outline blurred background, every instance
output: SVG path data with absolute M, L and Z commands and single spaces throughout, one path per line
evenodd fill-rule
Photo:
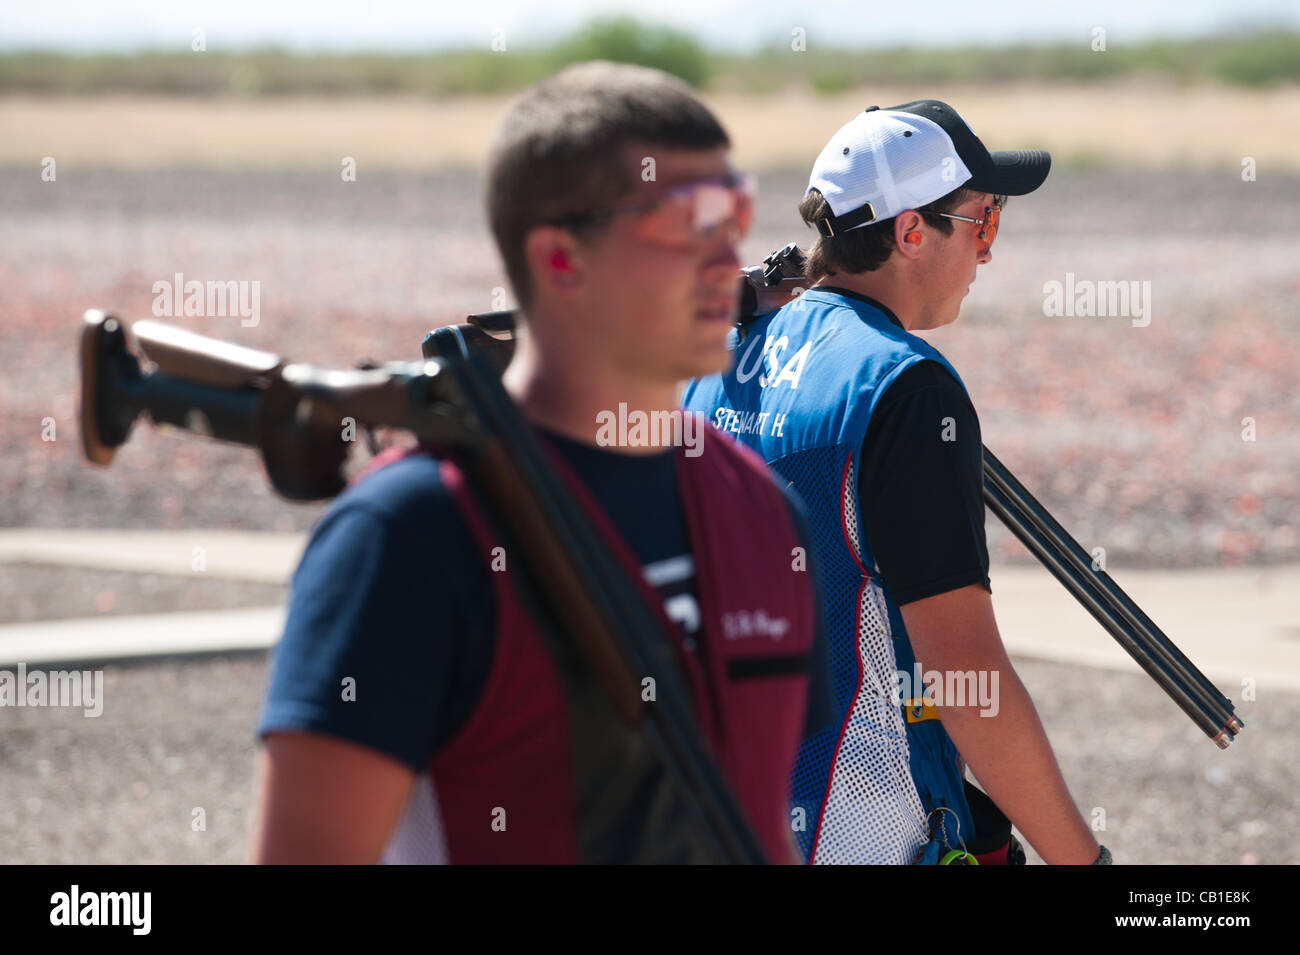
M 65 711 L 0 709 L 0 862 L 241 861 L 247 850 L 254 720 L 289 570 L 320 509 L 275 498 L 253 454 L 140 427 L 107 471 L 83 463 L 76 433 L 76 344 L 81 312 L 94 306 L 150 318 L 158 280 L 258 282 L 261 315 L 166 318 L 195 331 L 313 363 L 416 357 L 426 330 L 499 305 L 507 284 L 483 220 L 482 162 L 493 126 L 512 92 L 570 62 L 599 57 L 660 67 L 695 85 L 731 133 L 737 163 L 759 175 L 759 215 L 743 253 L 752 262 L 790 241 L 812 242 L 795 211 L 815 155 L 832 132 L 864 107 L 937 97 L 958 109 L 989 148 L 1049 148 L 1055 165 L 1043 189 L 1008 204 L 997 244 L 955 324 L 927 335 L 958 367 L 980 413 L 985 441 L 1188 653 L 1236 703 L 1249 728 L 1229 752 L 1219 754 L 995 522 L 988 521 L 996 609 L 1082 808 L 1121 862 L 1300 862 L 1294 725 L 1300 717 L 1300 351 L 1300 8 L 1285 2 L 1093 2 L 1086 11 L 1016 0 L 989 9 L 953 2 L 907 5 L 659 2 L 649 19 L 631 2 L 424 4 L 49 2 L 6 12 L 0 43 L 0 666 L 104 664 L 108 698 L 103 718 Z M 1123 316 L 1049 316 L 1045 285 L 1071 281 L 1150 283 L 1148 325 Z M 192 828 L 193 808 L 206 807 L 206 829 Z

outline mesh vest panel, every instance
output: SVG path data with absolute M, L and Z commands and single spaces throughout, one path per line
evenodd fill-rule
M 840 446 L 797 452 L 772 463 L 772 467 L 801 495 L 807 508 L 811 533 L 820 558 L 831 661 L 831 682 L 837 720 L 830 729 L 804 741 L 792 777 L 792 805 L 805 809 L 810 825 L 796 836 L 802 851 L 816 863 L 908 864 L 925 840 L 924 812 L 909 771 L 907 735 L 894 697 L 895 669 L 893 644 L 884 593 L 877 581 L 864 572 L 855 555 L 860 551 L 853 494 L 855 486 L 850 454 Z

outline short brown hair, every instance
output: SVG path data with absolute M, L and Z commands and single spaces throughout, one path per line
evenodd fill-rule
M 894 217 L 829 237 L 819 236 L 807 254 L 805 277 L 810 283 L 840 272 L 854 273 L 874 271 L 885 263 L 894 250 Z M 938 212 L 949 212 L 981 193 L 960 187 L 942 197 L 916 209 L 927 223 L 947 235 L 952 235 L 954 221 L 934 214 Z M 813 225 L 824 217 L 834 215 L 820 190 L 809 190 L 799 206 L 800 215 L 806 224 Z
M 721 124 L 681 81 L 656 69 L 598 61 L 573 65 L 529 87 L 508 106 L 490 151 L 487 180 L 487 206 L 490 225 L 518 302 L 526 306 L 532 294 L 523 241 L 533 227 L 606 209 L 632 191 L 638 180 L 625 159 L 626 148 L 709 149 L 731 145 Z

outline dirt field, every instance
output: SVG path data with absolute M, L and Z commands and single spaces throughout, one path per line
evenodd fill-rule
M 757 224 L 743 251 L 751 262 L 790 240 L 809 241 L 793 212 L 817 144 L 857 108 L 933 94 L 961 106 L 989 145 L 1048 146 L 1058 163 L 1042 191 L 1009 204 L 991 264 L 982 269 L 959 322 L 930 336 L 960 370 L 980 413 L 984 440 L 1087 547 L 1104 546 L 1111 566 L 1205 567 L 1300 560 L 1300 334 L 1295 304 L 1300 294 L 1300 150 L 1297 95 L 1155 88 L 1148 97 L 1126 90 L 882 91 L 835 99 L 716 100 L 747 165 L 762 168 Z M 76 338 L 83 309 L 107 306 L 130 318 L 150 317 L 155 281 L 185 278 L 260 282 L 261 319 L 253 328 L 232 317 L 170 319 L 200 333 L 336 366 L 361 358 L 415 358 L 425 330 L 489 307 L 505 282 L 482 219 L 478 159 L 500 103 L 72 101 L 0 99 L 0 192 L 0 527 L 58 527 L 307 529 L 321 507 L 289 505 L 271 495 L 253 453 L 139 427 L 111 470 L 92 469 L 81 460 L 76 427 Z M 61 709 L 8 710 L 0 740 L 0 862 L 239 862 L 248 856 L 254 724 L 264 689 L 264 656 L 245 655 L 106 666 L 106 711 L 99 720 Z M 1084 816 L 1105 810 L 1104 840 L 1120 863 L 1298 863 L 1295 738 L 1300 696 L 1278 691 L 1241 706 L 1249 731 L 1227 753 L 1218 752 L 1144 676 L 1028 661 L 1019 664 Z M 279 603 L 278 586 L 208 582 L 203 587 L 140 575 L 27 566 L 2 571 L 0 621 Z M 1149 324 L 1125 317 L 1047 317 L 1044 285 L 1068 280 L 1150 282 Z M 988 534 L 996 561 L 1030 559 L 993 519 Z M 339 157 L 358 157 L 358 181 L 340 181 Z M 57 157 L 57 180 L 41 181 L 41 157 Z M 1257 158 L 1258 180 L 1242 181 L 1240 158 Z M 1136 167 L 1095 163 L 1132 154 Z M 193 829 L 194 808 L 205 809 L 206 830 Z
M 882 87 L 826 96 L 797 92 L 765 97 L 723 93 L 706 97 L 729 129 L 739 162 L 755 168 L 807 167 L 828 135 L 868 104 L 885 106 L 922 98 L 937 98 L 955 105 L 988 145 L 1047 148 L 1064 164 L 1115 162 L 1138 166 L 1239 170 L 1243 157 L 1252 156 L 1263 171 L 1300 170 L 1300 91 L 1292 87 L 1261 90 L 1126 80 L 1085 85 Z M 47 155 L 69 170 L 103 165 L 142 168 L 188 166 L 338 170 L 342 156 L 355 157 L 362 172 L 377 168 L 428 169 L 449 165 L 479 166 L 506 98 L 460 96 L 441 100 L 395 99 L 199 99 L 113 96 L 96 99 L 20 96 L 0 97 L 0 127 L 10 133 L 0 141 L 0 164 L 37 164 Z
M 11 709 L 0 744 L 0 863 L 84 864 L 123 863 L 237 864 L 248 859 L 253 805 L 254 730 L 266 679 L 263 654 L 106 666 L 103 715 L 89 720 L 78 709 Z M 1021 660 L 1016 667 L 1035 700 L 1073 794 L 1085 818 L 1105 824 L 1098 835 L 1120 864 L 1300 864 L 1294 835 L 1300 825 L 1293 727 L 1300 718 L 1300 695 L 1272 694 L 1240 709 L 1249 729 L 1228 751 L 1218 751 L 1145 676 Z M 195 809 L 203 809 L 204 830 L 194 829 Z
M 929 335 L 959 368 L 980 412 L 984 440 L 1089 548 L 1103 545 L 1111 562 L 1167 567 L 1300 560 L 1300 326 L 1296 325 L 1299 176 L 1272 172 L 1246 183 L 1234 172 L 1058 169 L 1038 193 L 1009 203 L 992 263 L 982 269 L 959 322 Z M 371 172 L 344 184 L 334 170 L 123 170 L 62 168 L 56 182 L 42 182 L 35 168 L 0 167 L 0 282 L 6 293 L 0 335 L 0 461 L 0 526 L 289 529 L 309 527 L 320 509 L 284 503 L 269 493 L 254 455 L 141 427 L 110 471 L 84 465 L 77 444 L 75 344 L 81 314 L 87 307 L 113 307 L 129 318 L 150 316 L 154 282 L 175 277 L 261 282 L 259 325 L 245 328 L 237 317 L 176 318 L 194 331 L 320 363 L 347 364 L 357 358 L 415 358 L 425 330 L 489 307 L 505 282 L 482 220 L 479 177 L 471 171 Z M 1125 317 L 1046 317 L 1044 284 L 1082 280 L 1150 282 L 1150 323 L 1141 328 Z M 807 233 L 792 213 L 807 173 L 793 169 L 762 174 L 756 228 L 742 251 L 751 261 Z M 995 555 L 1013 558 L 1022 552 L 994 521 L 988 525 Z M 47 417 L 56 423 L 56 441 L 41 440 Z M 1255 441 L 1242 440 L 1247 418 L 1254 420 Z

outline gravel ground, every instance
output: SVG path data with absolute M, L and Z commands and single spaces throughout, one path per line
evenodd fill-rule
M 1112 563 L 1159 568 L 1300 560 L 1300 328 L 1297 322 L 1300 178 L 1261 168 L 1259 182 L 1243 183 L 1236 174 L 1059 168 L 1034 197 L 1011 200 L 991 265 L 982 270 L 959 322 L 930 336 L 960 370 L 981 413 L 985 441 L 1088 547 L 1104 546 Z M 83 309 L 107 306 L 130 318 L 150 315 L 154 281 L 173 278 L 261 281 L 261 322 L 242 328 L 238 318 L 174 318 L 194 331 L 335 366 L 360 358 L 416 357 L 424 330 L 494 306 L 505 283 L 483 222 L 476 173 L 366 173 L 355 183 L 341 184 L 335 168 L 316 172 L 116 171 L 60 164 L 58 183 L 42 183 L 31 168 L 0 168 L 0 408 L 0 527 L 306 529 L 322 510 L 276 499 L 251 452 L 141 428 L 107 471 L 83 464 L 76 437 L 76 332 Z M 239 862 L 248 852 L 254 724 L 266 673 L 263 654 L 105 666 L 106 711 L 97 720 L 59 709 L 0 709 L 0 862 Z M 1219 752 L 1146 677 L 1025 661 L 1018 667 L 1037 702 L 1074 794 L 1088 819 L 1105 817 L 1104 839 L 1121 863 L 1300 863 L 1300 783 L 1294 746 L 1300 695 L 1277 693 L 1239 706 L 1248 729 L 1228 752 Z M 0 621 L 280 603 L 283 587 L 6 564 L 0 568 Z M 1085 280 L 1151 282 L 1150 325 L 1136 328 L 1128 318 L 1045 318 L 1043 285 L 1069 273 Z M 763 175 L 756 228 L 743 252 L 750 261 L 807 234 L 791 213 L 807 171 Z M 1000 561 L 1031 559 L 991 520 L 989 545 Z M 1244 418 L 1255 419 L 1256 441 L 1242 441 Z M 41 440 L 46 418 L 55 419 L 54 440 Z
M 1211 566 L 1300 560 L 1300 389 L 1300 326 L 1294 320 L 1300 240 L 1296 228 L 1300 178 L 1261 169 L 1258 182 L 1244 183 L 1234 172 L 1145 172 L 1062 167 L 1036 195 L 1010 201 L 992 264 L 982 270 L 960 321 L 929 336 L 958 366 L 981 412 L 985 441 L 1088 547 L 1105 546 L 1109 560 L 1136 566 Z M 291 505 L 272 496 L 252 453 L 140 428 L 109 471 L 84 465 L 76 438 L 75 336 L 81 311 L 107 305 L 132 318 L 151 314 L 153 282 L 173 277 L 261 281 L 261 315 L 257 327 L 242 327 L 237 317 L 174 319 L 198 331 L 305 360 L 340 365 L 361 357 L 415 357 L 424 330 L 491 306 L 505 282 L 482 221 L 479 177 L 471 172 L 368 173 L 344 184 L 333 169 L 315 172 L 120 171 L 61 167 L 57 183 L 43 183 L 29 168 L 0 168 L 0 286 L 6 290 L 0 334 L 0 526 L 63 527 L 305 529 L 320 515 L 319 505 Z M 1150 325 L 1135 328 L 1128 318 L 1044 317 L 1044 282 L 1065 281 L 1067 272 L 1086 280 L 1151 282 Z M 805 170 L 762 175 L 757 225 L 743 252 L 752 261 L 789 240 L 808 240 L 792 212 Z M 1011 536 L 991 525 L 990 546 L 1002 560 L 1029 560 Z M 56 441 L 41 440 L 45 418 L 55 419 Z M 1255 442 L 1241 439 L 1245 418 L 1254 418 Z
M 104 714 L 90 720 L 74 709 L 0 709 L 0 863 L 237 863 L 246 860 L 250 836 L 255 723 L 265 677 L 264 654 L 105 666 Z M 1299 863 L 1300 773 L 1294 758 L 1294 727 L 1300 719 L 1300 695 L 1279 693 L 1239 707 L 1247 728 L 1228 751 L 1218 751 L 1146 677 L 1019 660 L 1016 666 L 1036 701 L 1074 795 L 1086 819 L 1105 818 L 1101 837 L 1120 863 Z M 195 830 L 196 809 L 201 809 L 206 829 Z
M 286 596 L 286 586 L 200 577 L 132 573 L 36 564 L 4 564 L 0 566 L 0 625 L 58 619 L 92 618 L 117 615 L 234 609 L 282 604 Z

